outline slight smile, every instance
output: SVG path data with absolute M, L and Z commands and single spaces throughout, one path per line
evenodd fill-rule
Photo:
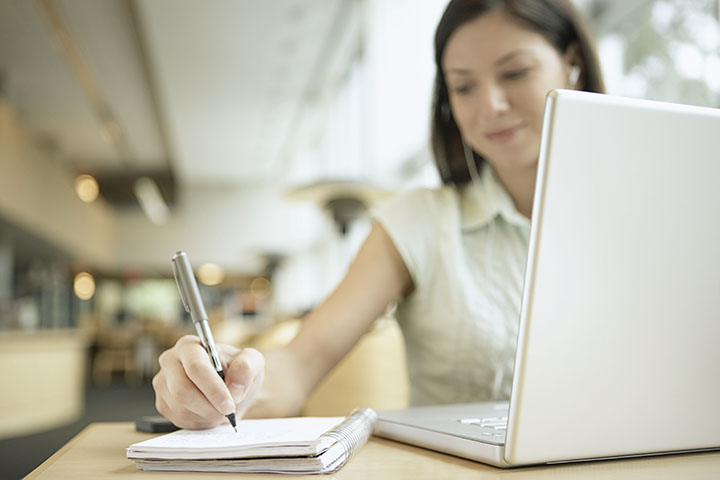
M 496 130 L 485 134 L 485 137 L 489 140 L 493 142 L 500 143 L 504 143 L 509 141 L 514 137 L 517 132 L 521 130 L 525 126 L 521 125 L 517 125 L 515 126 Z

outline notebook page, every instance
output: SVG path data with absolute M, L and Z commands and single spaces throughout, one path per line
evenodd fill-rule
M 280 449 L 293 446 L 304 447 L 314 445 L 321 435 L 343 421 L 345 417 L 299 417 L 293 418 L 243 420 L 238 423 L 238 432 L 236 433 L 229 424 L 205 430 L 181 430 L 132 445 L 128 450 L 128 457 L 145 458 L 206 458 L 214 456 L 239 456 L 255 453 L 264 447 L 276 447 Z

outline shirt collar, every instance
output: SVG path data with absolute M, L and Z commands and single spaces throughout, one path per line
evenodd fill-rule
M 518 212 L 508 192 L 499 180 L 490 164 L 486 162 L 483 166 L 480 176 L 480 181 L 476 183 L 469 183 L 460 190 L 463 231 L 471 231 L 481 228 L 495 220 L 497 216 L 501 216 L 509 223 L 517 226 L 530 228 L 530 220 Z

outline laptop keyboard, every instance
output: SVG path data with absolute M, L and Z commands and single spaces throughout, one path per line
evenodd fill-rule
M 507 429 L 508 417 L 506 416 L 499 417 L 471 418 L 460 419 L 459 422 L 464 424 L 482 427 L 484 431 L 480 433 L 482 436 L 493 437 L 504 437 Z

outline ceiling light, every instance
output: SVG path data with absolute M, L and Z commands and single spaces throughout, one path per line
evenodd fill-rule
M 155 224 L 160 225 L 165 223 L 169 214 L 168 207 L 164 200 L 160 191 L 155 181 L 148 177 L 140 177 L 134 182 L 133 189 L 136 197 L 142 209 L 150 221 Z
M 200 266 L 198 270 L 198 280 L 202 283 L 209 286 L 214 286 L 220 284 L 224 280 L 225 276 L 224 270 L 219 265 L 212 263 L 207 263 Z
M 99 187 L 95 178 L 90 175 L 82 174 L 75 178 L 75 190 L 79 198 L 84 202 L 91 203 L 97 199 L 99 192 Z
M 81 272 L 76 275 L 74 279 L 73 286 L 74 292 L 76 296 L 82 300 L 88 300 L 92 298 L 95 292 L 95 283 L 94 279 L 92 275 L 86 272 Z
M 263 277 L 256 277 L 250 284 L 250 291 L 255 297 L 259 299 L 263 299 L 269 296 L 272 286 L 269 280 Z

